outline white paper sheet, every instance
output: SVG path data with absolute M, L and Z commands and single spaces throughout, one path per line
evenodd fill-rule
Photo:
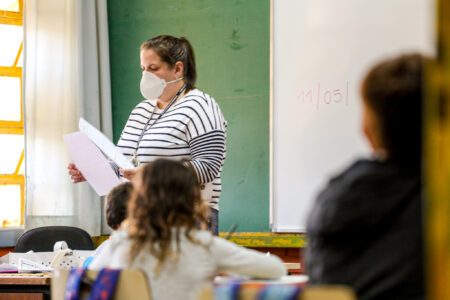
M 85 133 L 94 144 L 113 161 L 121 168 L 125 169 L 129 169 L 134 168 L 133 164 L 121 153 L 117 149 L 115 145 L 101 132 L 93 126 L 88 122 L 81 117 L 79 123 L 79 128 L 81 132 Z
M 51 272 L 53 269 L 42 264 L 34 261 L 23 258 L 19 258 L 18 264 L 17 268 L 19 273 L 25 273 L 44 272 Z
M 115 173 L 108 160 L 94 143 L 89 139 L 87 135 L 82 132 L 75 132 L 73 133 L 67 134 L 63 137 L 75 165 L 81 172 L 90 185 L 92 186 L 99 196 L 104 196 L 115 186 L 121 183 L 121 181 L 116 173 Z

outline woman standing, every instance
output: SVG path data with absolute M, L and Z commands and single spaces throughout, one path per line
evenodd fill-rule
M 202 196 L 208 203 L 211 209 L 210 226 L 211 231 L 217 235 L 218 231 L 218 204 L 221 192 L 221 173 L 226 154 L 226 132 L 227 124 L 217 103 L 212 97 L 195 88 L 196 76 L 195 56 L 191 45 L 187 39 L 183 37 L 178 38 L 167 35 L 161 35 L 148 40 L 141 45 L 140 52 L 140 62 L 143 73 L 140 85 L 141 92 L 146 100 L 138 104 L 131 113 L 117 145 L 124 155 L 132 160 L 136 168 L 121 171 L 124 177 L 132 179 L 141 165 L 162 158 L 184 160 L 184 164 L 194 170 L 202 189 Z M 82 181 L 82 175 L 72 164 L 69 168 L 74 182 Z

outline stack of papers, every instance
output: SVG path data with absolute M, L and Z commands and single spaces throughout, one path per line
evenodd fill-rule
M 19 274 L 20 273 L 34 273 L 51 272 L 53 269 L 44 265 L 35 262 L 24 258 L 20 258 L 18 262 L 18 266 L 17 266 Z
M 80 131 L 64 135 L 64 139 L 75 165 L 80 171 L 99 196 L 104 196 L 114 187 L 122 182 L 119 172 L 119 168 L 126 169 L 134 168 L 133 164 L 121 153 L 117 149 L 115 145 L 102 133 L 86 121 L 81 118 L 79 124 Z
M 0 263 L 0 273 L 17 273 L 18 271 L 18 270 L 17 266 L 10 264 L 6 263 L 2 263 L 1 265 Z

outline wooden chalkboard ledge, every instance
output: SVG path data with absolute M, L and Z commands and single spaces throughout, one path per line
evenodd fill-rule
M 306 234 L 292 233 L 251 233 L 233 233 L 229 238 L 229 240 L 241 246 L 255 248 L 259 247 L 264 248 L 270 247 L 271 248 L 306 248 Z M 110 237 L 108 236 L 94 236 L 93 239 L 95 245 L 97 246 Z M 223 238 L 227 238 L 229 233 L 219 233 L 219 236 Z
M 261 247 L 263 248 L 267 247 L 276 248 L 306 248 L 306 234 L 294 233 L 233 233 L 229 238 L 229 240 L 241 246 L 255 248 Z M 219 233 L 219 237 L 227 238 L 229 234 L 225 233 Z

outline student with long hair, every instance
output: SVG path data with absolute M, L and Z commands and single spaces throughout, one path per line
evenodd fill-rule
M 192 169 L 177 161 L 158 159 L 151 164 L 145 165 L 138 173 L 134 191 L 128 207 L 128 218 L 119 231 L 113 234 L 110 244 L 92 264 L 90 269 L 99 269 L 104 267 L 141 269 L 147 274 L 153 299 L 196 299 L 199 288 L 212 282 L 214 274 L 229 272 L 260 278 L 276 278 L 285 274 L 286 270 L 281 260 L 275 256 L 267 256 L 262 253 L 241 247 L 211 234 L 206 228 L 208 207 L 201 198 L 200 187 L 196 176 Z

